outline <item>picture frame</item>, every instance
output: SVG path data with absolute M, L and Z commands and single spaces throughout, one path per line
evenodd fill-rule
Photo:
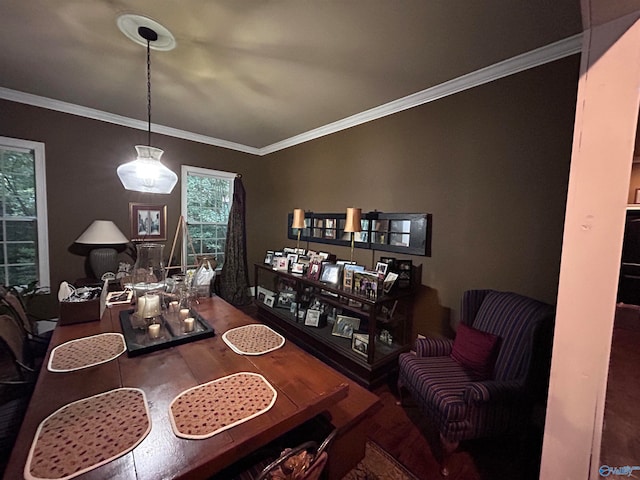
M 332 335 L 341 337 L 346 338 L 351 338 L 354 331 L 358 330 L 360 325 L 360 319 L 356 317 L 352 317 L 343 315 L 337 315 L 336 320 L 333 326 L 332 331 Z
M 331 263 L 323 263 L 320 278 L 321 282 L 330 284 L 335 285 L 339 284 L 341 280 L 341 276 L 343 265 L 339 264 Z
M 303 263 L 299 263 L 295 262 L 297 263 L 293 263 L 291 267 L 291 273 L 296 274 L 303 274 L 304 272 L 305 266 Z
M 317 309 L 313 309 L 309 308 L 306 312 L 304 323 L 303 325 L 316 327 L 320 326 L 321 311 Z
M 264 304 L 272 308 L 274 307 L 275 299 L 275 295 L 273 294 L 267 294 L 269 295 L 265 295 L 264 302 Z
M 361 355 L 366 357 L 368 356 L 368 352 L 369 338 L 367 334 L 361 333 L 353 333 L 352 340 L 352 350 L 357 353 Z
M 279 292 L 277 299 L 276 306 L 280 308 L 286 308 L 288 311 L 291 307 L 291 305 L 295 300 L 296 295 L 295 292 Z
M 130 227 L 130 237 L 132 242 L 141 241 L 139 242 L 152 241 L 166 241 L 167 237 L 166 222 L 167 224 L 167 206 L 156 204 L 129 203 Z
M 276 270 L 281 271 L 288 271 L 289 261 L 287 257 L 283 256 L 279 256 L 275 258 L 275 264 L 273 268 Z
M 319 280 L 322 266 L 322 263 L 320 262 L 315 261 L 311 261 L 308 267 L 306 277 L 312 280 Z
M 383 283 L 383 292 L 386 294 L 390 293 L 390 292 L 398 277 L 398 274 L 393 272 L 389 272 L 386 276 Z
M 388 264 L 383 262 L 378 261 L 376 265 L 376 271 L 381 278 L 384 278 L 387 273 L 388 269 Z
M 273 260 L 274 255 L 274 251 L 268 250 L 267 250 L 264 261 L 264 265 L 265 264 L 271 265 Z

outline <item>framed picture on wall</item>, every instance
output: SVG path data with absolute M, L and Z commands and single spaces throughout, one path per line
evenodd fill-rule
M 165 205 L 130 203 L 130 221 L 131 233 L 130 235 L 131 241 L 166 241 L 166 224 L 167 206 Z

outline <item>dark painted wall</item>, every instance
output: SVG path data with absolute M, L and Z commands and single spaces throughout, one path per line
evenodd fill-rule
M 296 245 L 286 238 L 286 215 L 295 208 L 338 213 L 351 206 L 369 210 L 433 213 L 432 257 L 407 257 L 422 265 L 423 290 L 416 313 L 416 330 L 423 332 L 445 332 L 451 316 L 456 321 L 462 291 L 471 288 L 509 289 L 554 303 L 556 297 L 565 203 L 571 151 L 579 59 L 576 55 L 341 132 L 262 157 L 159 135 L 152 136 L 152 144 L 166 151 L 162 162 L 179 174 L 180 163 L 242 173 L 247 196 L 247 224 L 249 263 L 262 262 L 265 250 Z M 67 250 L 94 218 L 112 219 L 128 235 L 128 202 L 166 203 L 168 207 L 168 253 L 180 212 L 180 183 L 169 197 L 124 191 L 115 173 L 117 165 L 134 157 L 133 145 L 145 142 L 145 132 L 1 100 L 0 135 L 44 142 L 46 149 L 52 289 L 56 290 L 61 280 L 72 280 L 84 276 L 84 258 Z M 356 249 L 355 260 L 370 267 L 381 254 Z M 349 248 L 330 247 L 341 258 L 349 257 Z

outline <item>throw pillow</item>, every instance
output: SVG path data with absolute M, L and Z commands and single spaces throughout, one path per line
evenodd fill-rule
M 452 350 L 451 357 L 462 366 L 470 370 L 483 379 L 488 379 L 492 378 L 495 362 L 497 358 L 499 343 L 499 337 L 489 333 L 481 331 L 461 323 L 458 327 Z

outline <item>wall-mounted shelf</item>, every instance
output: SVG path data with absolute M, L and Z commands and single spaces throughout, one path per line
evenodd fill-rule
M 431 256 L 431 230 L 432 218 L 431 214 L 421 213 L 388 213 L 373 211 L 362 215 L 361 225 L 362 231 L 354 233 L 354 247 L 414 255 Z M 321 213 L 305 212 L 305 227 L 300 233 L 300 240 L 311 242 L 347 246 L 351 245 L 351 234 L 344 231 L 346 213 Z M 288 216 L 288 239 L 298 239 L 298 229 L 292 228 L 293 215 L 291 212 Z

